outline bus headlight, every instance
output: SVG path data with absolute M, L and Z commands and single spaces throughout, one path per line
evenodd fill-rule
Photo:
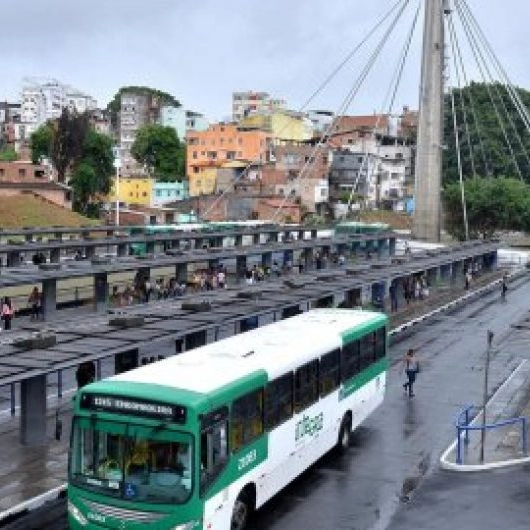
M 83 526 L 87 525 L 88 521 L 78 508 L 69 500 L 68 501 L 67 506 L 68 512 L 77 522 Z
M 180 524 L 172 528 L 172 530 L 191 530 L 195 528 L 198 528 L 200 524 L 200 521 L 191 521 L 187 523 Z

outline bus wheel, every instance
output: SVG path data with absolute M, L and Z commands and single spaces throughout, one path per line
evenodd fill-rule
M 243 491 L 238 497 L 235 502 L 232 514 L 231 523 L 231 530 L 244 530 L 246 529 L 252 513 L 253 507 L 251 502 L 248 496 Z
M 352 428 L 352 421 L 350 415 L 345 415 L 342 421 L 339 433 L 337 444 L 337 449 L 340 451 L 345 451 L 349 447 L 351 438 Z

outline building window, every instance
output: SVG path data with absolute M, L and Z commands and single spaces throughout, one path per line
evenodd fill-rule
M 192 153 L 192 157 L 193 159 L 197 159 L 197 151 L 193 151 Z
M 157 197 L 161 197 L 162 195 L 162 191 L 160 190 L 156 190 L 156 195 Z
M 147 192 L 143 191 L 145 192 L 142 192 L 142 196 L 145 197 L 147 197 Z
M 0 168 L 0 176 L 4 176 L 5 171 L 4 170 L 3 168 Z
M 133 197 L 133 192 L 130 192 L 129 195 L 131 197 Z
M 18 171 L 18 173 L 19 177 L 23 177 L 26 176 L 26 170 L 24 168 L 20 168 Z

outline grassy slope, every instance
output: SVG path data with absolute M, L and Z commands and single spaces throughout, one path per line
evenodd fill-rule
M 393 229 L 402 230 L 410 230 L 412 227 L 412 216 L 405 213 L 395 212 L 384 210 L 375 210 L 373 211 L 362 211 L 360 214 L 360 220 L 366 222 L 379 222 L 389 224 Z
M 75 227 L 83 225 L 99 224 L 99 222 L 92 219 L 89 219 L 69 210 L 55 205 L 43 199 L 30 195 L 23 195 L 8 197 L 0 197 L 0 228 L 8 229 L 11 228 L 34 227 L 65 226 L 70 226 Z

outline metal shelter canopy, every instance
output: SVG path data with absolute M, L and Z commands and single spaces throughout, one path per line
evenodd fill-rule
M 258 315 L 317 300 L 331 295 L 414 274 L 485 255 L 497 251 L 498 243 L 479 243 L 473 244 L 467 243 L 451 250 L 443 249 L 414 255 L 414 261 L 407 261 L 403 258 L 371 262 L 370 268 L 337 269 L 308 274 L 291 289 L 282 282 L 263 282 L 246 289 L 210 291 L 194 295 L 188 298 L 206 300 L 211 304 L 211 311 L 194 313 L 180 308 L 184 299 L 157 302 L 139 306 L 134 306 L 120 310 L 124 315 L 144 317 L 144 324 L 133 328 L 121 329 L 109 325 L 109 315 L 93 315 L 87 323 L 86 316 L 45 325 L 45 329 L 54 332 L 57 338 L 57 344 L 45 349 L 22 351 L 2 337 L 0 356 L 0 386 L 22 381 L 29 378 L 54 372 L 62 369 L 75 367 L 84 361 L 101 359 L 163 340 L 182 338 L 189 333 L 222 327 Z M 260 297 L 250 299 L 238 296 L 239 292 L 250 291 L 260 293 Z M 37 325 L 28 325 L 28 332 L 38 329 Z
M 118 257 L 107 263 L 96 263 L 88 260 L 57 263 L 57 270 L 46 270 L 30 265 L 17 267 L 3 268 L 0 277 L 0 288 L 39 283 L 49 280 L 61 280 L 73 278 L 134 271 L 140 269 L 153 269 L 181 264 L 208 262 L 260 255 L 261 254 L 300 250 L 365 241 L 376 242 L 384 241 L 390 238 L 395 239 L 395 234 L 353 235 L 346 239 L 337 241 L 329 238 L 298 240 L 282 243 L 273 242 L 264 244 L 232 247 L 218 247 L 209 249 L 179 250 L 174 250 L 172 255 L 160 254 L 149 257 Z M 24 250 L 18 246 L 18 251 Z

